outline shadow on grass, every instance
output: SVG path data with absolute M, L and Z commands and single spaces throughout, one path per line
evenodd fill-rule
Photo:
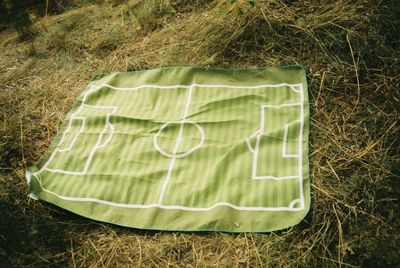
M 40 204 L 28 206 L 13 203 L 8 201 L 0 200 L 0 212 L 1 216 L 0 225 L 0 267 L 24 266 L 35 267 L 44 267 L 63 266 L 68 264 L 71 245 L 71 239 L 73 239 L 73 232 L 77 235 L 84 233 L 91 229 L 96 228 L 96 224 L 88 221 L 74 214 L 55 207 L 47 203 L 45 207 Z

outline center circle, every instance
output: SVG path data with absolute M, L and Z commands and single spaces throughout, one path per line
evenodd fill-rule
M 189 121 L 183 122 L 168 122 L 161 126 L 157 133 L 153 138 L 153 142 L 155 147 L 161 154 L 170 158 L 181 158 L 186 156 L 192 153 L 203 145 L 205 137 L 204 129 L 197 124 Z

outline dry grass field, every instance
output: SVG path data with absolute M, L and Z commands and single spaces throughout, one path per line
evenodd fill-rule
M 303 1 L 275 0 L 238 1 L 222 0 L 76 0 L 72 1 L 49 1 L 58 8 L 44 16 L 32 13 L 28 36 L 22 39 L 12 27 L 3 27 L 0 33 L 0 267 L 57 267 L 61 266 L 84 267 L 209 267 L 400 267 L 400 121 L 400 3 L 396 0 L 307 0 Z M 46 203 L 29 199 L 24 173 L 46 150 L 74 100 L 94 74 L 107 72 L 144 69 L 158 66 L 185 65 L 232 67 L 275 66 L 299 63 L 305 66 L 310 90 L 311 114 L 310 154 L 312 203 L 310 213 L 301 224 L 282 231 L 262 234 L 251 234 L 159 232 L 130 229 L 85 219 Z

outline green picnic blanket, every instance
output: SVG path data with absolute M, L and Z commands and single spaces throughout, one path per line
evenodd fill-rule
M 92 219 L 130 227 L 161 230 L 252 232 L 264 232 L 286 228 L 300 222 L 308 212 L 310 203 L 308 151 L 309 113 L 307 87 L 304 69 L 300 66 L 268 68 L 234 69 L 220 69 L 189 67 L 170 67 L 141 71 L 106 74 L 95 77 L 77 99 L 46 154 L 26 174 L 32 198 L 38 198 Z

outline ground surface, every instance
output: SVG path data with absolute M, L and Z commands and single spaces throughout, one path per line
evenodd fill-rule
M 181 0 L 175 1 L 82 1 L 67 3 L 46 17 L 33 16 L 30 35 L 21 40 L 11 28 L 3 27 L 0 38 L 0 266 L 177 266 L 337 266 L 387 267 L 400 265 L 398 250 L 400 246 L 399 171 L 399 116 L 400 98 L 399 5 L 396 0 L 328 1 L 232 1 Z M 24 173 L 47 149 L 61 122 L 86 83 L 96 73 L 141 69 L 175 64 L 225 67 L 264 66 L 287 64 L 301 64 L 307 68 L 311 110 L 311 178 L 312 210 L 302 223 L 287 230 L 265 234 L 251 234 L 144 232 L 90 221 L 42 202 L 34 202 L 28 198 Z

